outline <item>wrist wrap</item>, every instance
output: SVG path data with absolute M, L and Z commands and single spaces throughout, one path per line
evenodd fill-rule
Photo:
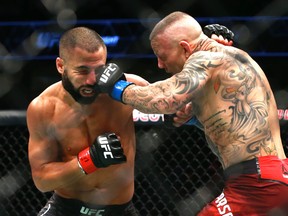
M 190 120 L 185 123 L 185 125 L 193 125 L 197 127 L 202 130 L 203 130 L 203 126 L 195 116 L 193 116 Z
M 89 149 L 89 147 L 88 147 L 82 151 L 78 154 L 78 165 L 81 170 L 86 174 L 89 174 L 97 170 L 97 168 L 94 164 L 91 157 Z
M 132 84 L 133 84 L 135 83 L 125 81 L 123 80 L 118 80 L 120 81 L 116 82 L 111 92 L 110 96 L 114 99 L 123 103 L 122 98 L 123 91 L 124 91 L 126 87 Z

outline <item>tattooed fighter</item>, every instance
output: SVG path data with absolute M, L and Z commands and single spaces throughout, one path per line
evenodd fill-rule
M 146 113 L 159 113 L 170 114 L 174 113 L 188 103 L 192 103 L 194 115 L 202 126 L 211 149 L 218 157 L 223 166 L 225 177 L 225 186 L 222 194 L 206 206 L 199 212 L 199 216 L 223 215 L 227 216 L 238 215 L 288 215 L 286 207 L 288 196 L 288 180 L 287 176 L 288 164 L 281 141 L 276 103 L 268 81 L 260 66 L 245 52 L 234 47 L 221 45 L 207 37 L 196 20 L 187 14 L 180 12 L 174 12 L 167 16 L 156 25 L 150 34 L 151 46 L 158 60 L 158 67 L 164 69 L 173 76 L 165 80 L 153 83 L 144 88 L 120 79 L 122 73 L 117 65 L 109 64 L 104 69 L 98 83 L 102 92 L 109 93 L 111 97 Z M 103 80 L 104 74 L 109 74 L 108 80 Z

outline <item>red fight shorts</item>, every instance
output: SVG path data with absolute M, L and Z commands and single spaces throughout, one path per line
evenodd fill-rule
M 275 156 L 263 156 L 228 167 L 224 172 L 225 178 L 225 185 L 222 193 L 215 199 L 204 207 L 196 216 L 288 216 L 288 159 L 284 159 L 282 160 Z

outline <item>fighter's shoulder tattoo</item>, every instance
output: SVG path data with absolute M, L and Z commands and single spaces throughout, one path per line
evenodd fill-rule
M 179 73 L 175 75 L 176 81 L 176 87 L 180 90 L 176 93 L 179 94 L 188 93 L 188 94 L 196 90 L 200 87 L 202 82 L 205 82 L 209 77 L 209 70 L 214 69 L 221 66 L 222 62 L 223 55 L 217 55 L 219 54 L 214 55 L 209 52 L 203 52 L 199 51 L 199 52 L 193 54 L 187 61 L 184 66 L 182 71 Z M 185 88 L 178 88 L 180 86 L 185 86 Z

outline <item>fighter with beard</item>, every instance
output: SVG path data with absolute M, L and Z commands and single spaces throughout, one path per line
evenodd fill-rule
M 65 32 L 60 39 L 59 46 L 59 56 L 56 60 L 57 71 L 62 75 L 62 80 L 53 84 L 46 89 L 30 103 L 27 112 L 27 122 L 30 136 L 29 140 L 28 151 L 33 180 L 37 188 L 43 192 L 54 191 L 53 195 L 47 203 L 40 211 L 38 215 L 55 216 L 102 215 L 132 216 L 138 215 L 131 201 L 134 193 L 134 168 L 136 143 L 133 118 L 133 107 L 112 100 L 108 94 L 101 94 L 96 84 L 98 79 L 99 69 L 106 65 L 107 49 L 101 37 L 94 31 L 85 27 L 76 27 Z M 142 86 L 149 85 L 147 81 L 138 76 L 131 74 L 125 74 L 126 80 Z M 191 114 L 179 111 L 174 119 L 178 123 L 184 122 L 191 118 Z
M 103 215 L 138 215 L 131 201 L 134 191 L 134 170 L 135 148 L 135 137 L 132 107 L 114 101 L 107 95 L 99 93 L 96 83 L 97 75 L 97 70 L 106 64 L 107 50 L 102 38 L 93 30 L 83 27 L 76 27 L 64 33 L 59 41 L 59 56 L 56 60 L 57 71 L 62 75 L 62 80 L 50 86 L 31 102 L 27 111 L 27 122 L 30 135 L 28 151 L 33 180 L 37 188 L 43 192 L 54 191 L 53 195 L 38 215 Z M 149 83 L 139 76 L 126 74 L 127 80 L 136 82 L 140 85 L 145 85 Z

